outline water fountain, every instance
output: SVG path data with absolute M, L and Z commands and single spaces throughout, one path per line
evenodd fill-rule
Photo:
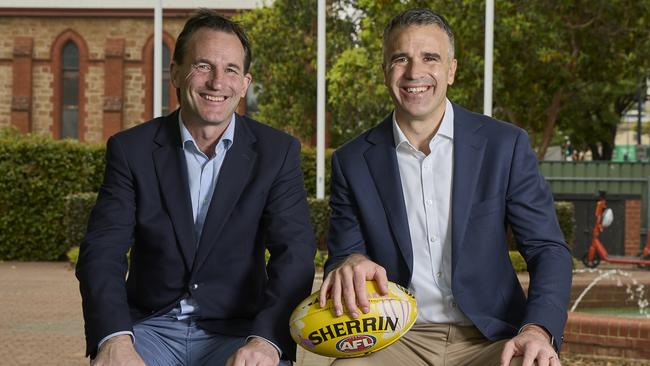
M 564 334 L 565 343 L 562 350 L 572 353 L 635 359 L 650 359 L 650 308 L 645 287 L 650 286 L 650 272 L 644 271 L 625 271 L 618 269 L 579 269 L 574 271 L 574 281 L 572 289 L 572 301 Z M 638 308 L 638 317 L 618 316 L 606 315 L 579 311 L 589 308 L 610 307 L 617 308 L 634 306 Z
M 635 302 L 638 307 L 640 315 L 650 318 L 650 312 L 648 308 L 649 304 L 647 297 L 646 299 L 645 285 L 641 283 L 628 272 L 617 269 L 602 270 L 587 268 L 583 269 L 578 269 L 573 271 L 574 275 L 577 273 L 599 273 L 582 291 L 573 303 L 570 312 L 574 312 L 582 300 L 591 289 L 602 280 L 613 277 L 616 281 L 616 287 L 623 287 L 623 280 L 626 279 L 629 281 L 625 284 L 625 292 L 627 296 L 626 301 Z

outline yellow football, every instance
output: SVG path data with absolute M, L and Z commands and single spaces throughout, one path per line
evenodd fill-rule
M 388 282 L 388 295 L 380 295 L 377 285 L 374 281 L 366 281 L 366 288 L 371 309 L 365 314 L 360 312 L 358 318 L 354 319 L 345 312 L 337 318 L 330 298 L 325 307 L 321 308 L 318 303 L 320 291 L 315 292 L 300 303 L 293 312 L 290 319 L 290 329 L 293 340 L 300 346 L 309 351 L 326 357 L 345 358 L 362 356 L 383 349 L 396 341 L 411 328 L 417 317 L 417 308 L 414 296 L 406 289 L 392 282 Z

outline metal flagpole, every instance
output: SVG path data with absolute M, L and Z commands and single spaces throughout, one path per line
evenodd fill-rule
M 485 37 L 484 76 L 484 102 L 483 113 L 488 116 L 492 116 L 493 92 L 493 57 L 494 25 L 494 0 L 487 0 L 486 3 Z
M 326 10 L 325 6 L 326 0 L 318 0 L 318 25 L 317 48 L 317 144 L 317 154 L 316 183 L 317 189 L 316 196 L 319 200 L 324 198 L 325 149 L 325 100 L 326 95 L 325 82 L 325 75 L 326 33 Z
M 153 71 L 154 69 L 153 81 L 154 79 L 153 88 L 153 93 L 154 97 L 153 104 L 153 118 L 158 117 L 162 115 L 162 0 L 155 0 L 154 17 L 154 55 L 153 60 L 154 64 Z

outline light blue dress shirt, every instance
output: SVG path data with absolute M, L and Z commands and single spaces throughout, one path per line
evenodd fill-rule
M 215 147 L 214 155 L 210 158 L 199 149 L 195 141 L 183 123 L 179 112 L 179 123 L 184 153 L 187 165 L 189 189 L 191 198 L 195 232 L 196 246 L 200 241 L 202 230 L 222 164 L 228 150 L 233 145 L 236 119 L 234 113 L 228 126 Z M 189 297 L 180 301 L 180 314 L 176 316 L 179 320 L 200 314 L 198 305 L 193 298 Z M 247 337 L 247 341 L 253 338 L 261 338 L 269 342 L 278 352 L 281 357 L 282 353 L 277 345 L 262 337 L 252 335 Z
M 182 144 L 187 167 L 189 189 L 191 200 L 196 243 L 198 247 L 205 220 L 221 167 L 227 152 L 233 142 L 236 121 L 234 113 L 228 126 L 215 146 L 213 157 L 209 157 L 201 151 L 194 139 L 182 121 L 181 115 L 179 112 L 179 126 L 181 134 Z M 198 315 L 198 305 L 191 297 L 180 301 L 181 311 L 177 317 L 180 321 L 194 315 Z

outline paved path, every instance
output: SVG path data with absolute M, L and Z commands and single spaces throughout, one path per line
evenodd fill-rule
M 85 347 L 81 303 L 78 286 L 72 267 L 68 263 L 52 262 L 0 262 L 0 366 L 40 365 L 67 366 L 88 365 L 88 361 L 84 356 Z M 329 359 L 299 350 L 297 366 L 329 366 Z
M 0 365 L 47 365 L 66 366 L 89 365 L 84 356 L 83 324 L 81 310 L 81 304 L 77 281 L 70 265 L 66 263 L 41 263 L 5 262 L 0 264 Z
M 83 324 L 81 310 L 81 301 L 78 289 L 78 284 L 71 266 L 65 263 L 38 262 L 0 262 L 0 366 L 41 365 L 68 366 L 87 365 L 88 361 L 84 357 Z M 325 366 L 330 364 L 328 359 L 305 352 L 299 349 L 297 366 Z M 604 363 L 577 359 L 571 361 L 564 358 L 563 366 L 590 365 L 628 365 L 622 360 Z M 590 281 L 598 274 L 584 273 L 574 276 L 574 282 Z M 630 268 L 636 279 L 650 279 L 650 271 L 636 271 Z M 522 282 L 528 281 L 523 275 Z M 314 286 L 319 284 L 318 278 Z M 633 365 L 641 365 L 637 361 Z

